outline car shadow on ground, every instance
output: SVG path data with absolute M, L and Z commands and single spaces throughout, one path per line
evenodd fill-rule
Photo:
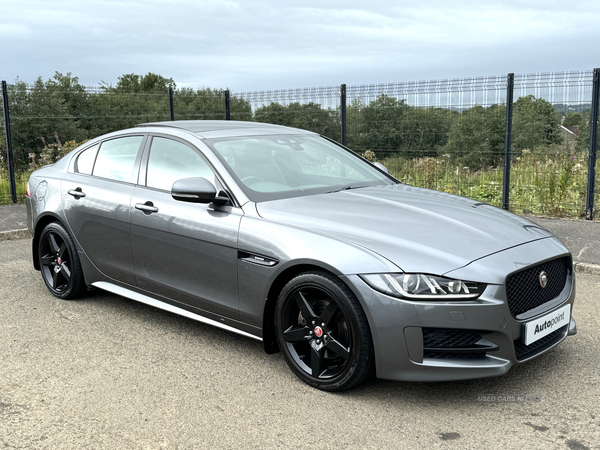
M 572 350 L 574 337 L 569 337 L 556 347 L 530 361 L 513 367 L 504 376 L 471 380 L 447 382 L 405 382 L 382 380 L 373 377 L 354 389 L 333 395 L 341 395 L 349 398 L 392 399 L 400 403 L 417 401 L 428 402 L 450 406 L 460 403 L 498 403 L 539 402 L 549 395 L 548 389 L 554 389 L 553 381 L 572 376 L 573 369 Z M 141 324 L 152 329 L 151 333 L 160 336 L 178 336 L 197 340 L 198 345 L 207 345 L 230 358 L 237 359 L 251 373 L 253 364 L 259 372 L 268 367 L 270 371 L 283 370 L 279 375 L 289 378 L 290 384 L 304 386 L 288 369 L 280 353 L 269 355 L 265 353 L 261 342 L 180 316 L 112 294 L 94 290 L 84 299 L 77 303 L 92 305 L 103 310 L 103 315 L 115 323 L 125 319 L 129 328 Z

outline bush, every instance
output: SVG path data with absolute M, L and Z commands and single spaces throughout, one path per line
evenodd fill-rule
M 46 165 L 53 164 L 79 146 L 88 141 L 87 139 L 78 143 L 74 141 L 68 141 L 63 145 L 57 144 L 53 144 L 46 146 L 38 153 L 30 153 L 29 156 L 30 161 L 29 166 L 29 171 L 30 173 L 37 169 Z

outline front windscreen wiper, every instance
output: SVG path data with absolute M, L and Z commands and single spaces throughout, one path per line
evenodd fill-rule
M 334 190 L 326 192 L 329 193 L 334 193 L 347 190 L 353 189 L 357 189 L 366 187 L 370 187 L 368 185 L 366 186 L 352 186 L 348 185 L 341 188 Z

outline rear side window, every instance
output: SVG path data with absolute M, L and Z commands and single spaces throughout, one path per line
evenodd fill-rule
M 99 145 L 96 145 L 83 151 L 77 158 L 75 170 L 78 173 L 86 174 L 91 176 Z
M 129 182 L 135 162 L 137 154 L 144 136 L 130 136 L 106 141 L 102 143 L 93 169 L 93 175 L 104 178 L 120 181 Z

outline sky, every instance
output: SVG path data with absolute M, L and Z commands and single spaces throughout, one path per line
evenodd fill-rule
M 56 73 L 71 73 L 85 86 L 116 85 L 119 75 L 155 73 L 174 80 L 178 87 L 229 89 L 240 92 L 324 86 L 372 84 L 487 75 L 496 75 L 593 69 L 600 66 L 600 1 L 434 0 L 411 1 L 265 0 L 230 1 L 186 0 L 118 0 L 0 0 L 0 79 L 12 83 L 17 79 L 32 84 L 39 76 L 45 81 Z

